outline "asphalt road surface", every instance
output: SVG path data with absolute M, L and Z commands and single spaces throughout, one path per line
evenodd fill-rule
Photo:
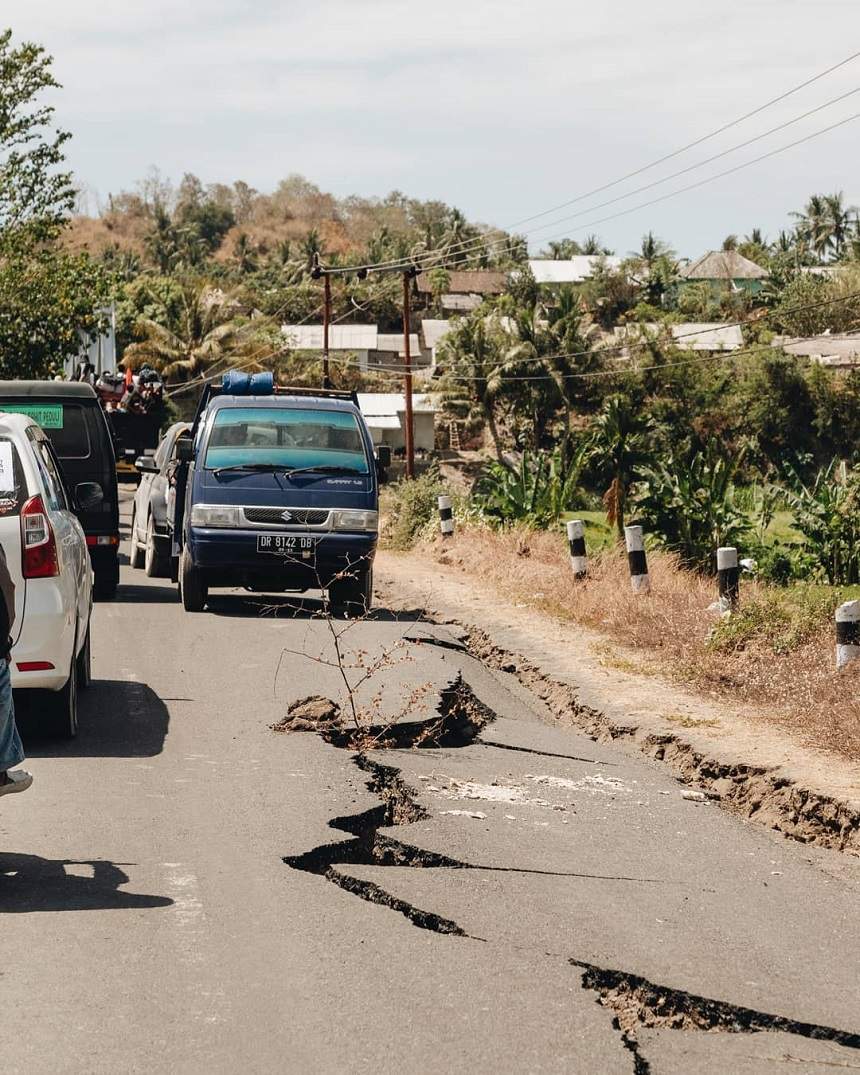
M 23 728 L 36 781 L 32 790 L 0 804 L 0 1006 L 4 1070 L 11 1072 L 364 1072 L 789 1073 L 860 1069 L 860 861 L 786 840 L 682 796 L 682 788 L 654 762 L 550 724 L 537 701 L 504 673 L 491 672 L 458 648 L 456 630 L 383 609 L 349 629 L 341 640 L 349 664 L 385 659 L 356 695 L 375 728 L 361 755 L 351 737 L 271 730 L 294 700 L 315 694 L 346 702 L 329 627 L 312 595 L 300 602 L 224 592 L 201 615 L 184 614 L 172 587 L 124 567 L 119 599 L 96 606 L 93 624 L 94 685 L 82 696 L 80 737 L 69 745 L 41 737 L 36 710 Z

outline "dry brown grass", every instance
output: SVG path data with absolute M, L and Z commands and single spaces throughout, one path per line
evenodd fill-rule
M 584 583 L 574 582 L 563 537 L 551 533 L 460 528 L 454 542 L 443 547 L 439 538 L 425 546 L 424 551 L 493 585 L 502 595 L 565 620 L 580 623 L 608 635 L 634 654 L 606 652 L 600 657 L 605 665 L 624 672 L 653 673 L 655 665 L 678 681 L 710 696 L 751 706 L 760 719 L 787 727 L 805 742 L 856 759 L 860 758 L 860 660 L 837 675 L 834 665 L 834 641 L 831 610 L 839 595 L 816 593 L 807 598 L 749 581 L 743 586 L 742 605 L 748 619 L 732 621 L 744 630 L 708 641 L 716 618 L 705 610 L 716 599 L 715 581 L 681 570 L 673 556 L 650 551 L 648 560 L 653 592 L 647 596 L 633 597 L 624 552 L 603 554 L 590 560 L 590 578 Z

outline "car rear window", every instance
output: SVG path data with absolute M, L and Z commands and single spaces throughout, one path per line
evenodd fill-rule
M 9 438 L 0 436 L 0 517 L 20 514 L 21 507 L 28 497 L 28 493 L 25 478 L 16 446 Z
M 86 410 L 80 403 L 57 401 L 49 402 L 7 403 L 0 404 L 0 409 L 7 412 L 24 414 L 33 418 L 45 431 L 50 438 L 59 459 L 85 459 L 91 455 L 91 447 Z

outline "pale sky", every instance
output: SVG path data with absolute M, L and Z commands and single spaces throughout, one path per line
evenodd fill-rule
M 39 41 L 56 57 L 55 72 L 65 88 L 53 96 L 59 123 L 74 133 L 68 156 L 78 179 L 100 197 L 132 186 L 154 166 L 174 181 L 190 170 L 206 182 L 244 180 L 264 192 L 295 171 L 335 194 L 383 195 L 391 190 L 452 203 L 473 219 L 506 227 L 621 176 L 726 123 L 860 49 L 860 4 L 855 0 L 652 0 L 611 0 L 586 4 L 578 0 L 438 0 L 418 5 L 399 0 L 260 0 L 246 4 L 233 0 L 118 0 L 111 4 L 65 0 L 5 0 L 0 22 L 12 27 L 15 37 Z M 812 191 L 843 190 L 851 203 L 860 203 L 860 120 L 705 187 L 590 228 L 586 224 L 802 137 L 860 111 L 860 93 L 723 160 L 612 207 L 582 214 L 582 210 L 752 137 L 860 85 L 860 58 L 723 135 L 634 181 L 525 226 L 534 250 L 548 239 L 596 231 L 619 254 L 632 250 L 649 228 L 690 257 L 756 225 L 773 236 Z M 576 220 L 553 223 L 578 211 Z

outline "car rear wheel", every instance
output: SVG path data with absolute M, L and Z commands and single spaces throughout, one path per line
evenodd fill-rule
M 130 541 L 129 564 L 134 569 L 138 569 L 142 567 L 144 562 L 144 550 L 137 538 L 137 526 L 136 509 L 133 509 L 131 524 Z
M 77 680 L 79 689 L 85 689 L 90 686 L 92 681 L 91 666 L 91 641 L 90 628 L 88 627 L 83 646 L 77 658 Z
M 154 578 L 162 578 L 167 576 L 169 569 L 166 542 L 158 537 L 155 528 L 154 517 L 150 514 L 147 526 L 146 537 L 144 566 L 147 577 Z
M 336 614 L 347 615 L 357 617 L 365 614 L 371 609 L 373 590 L 373 574 L 372 567 L 368 567 L 362 570 L 356 570 L 353 576 L 334 580 L 328 589 L 329 599 L 332 609 Z
M 208 589 L 199 570 L 194 567 L 187 546 L 182 550 L 180 566 L 180 584 L 182 600 L 184 609 L 189 612 L 200 612 L 204 610 L 208 594 Z
M 77 735 L 78 727 L 77 703 L 78 699 L 78 664 L 77 657 L 73 654 L 69 676 L 64 686 L 58 692 L 49 692 L 46 706 L 48 719 L 51 732 L 59 738 L 72 739 Z

